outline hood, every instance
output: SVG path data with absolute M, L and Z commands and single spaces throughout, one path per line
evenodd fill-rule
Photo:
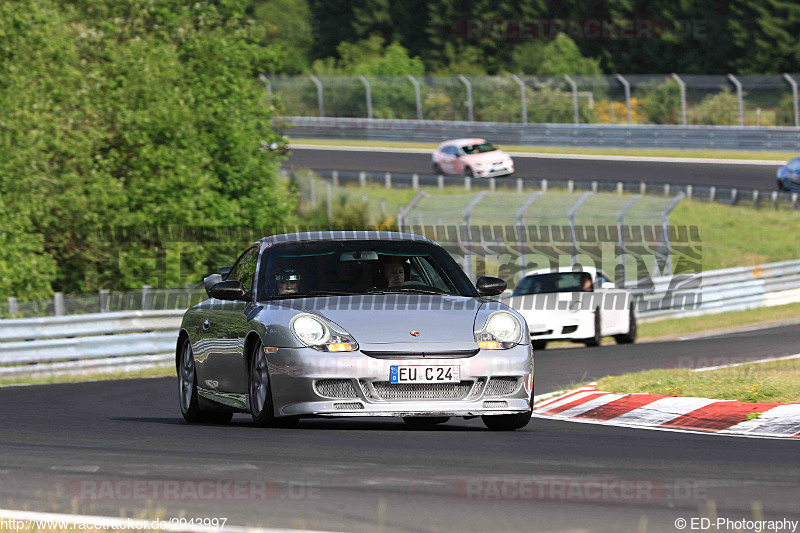
M 390 294 L 337 297 L 321 297 L 286 300 L 280 301 L 280 305 L 299 311 L 312 313 L 331 321 L 354 337 L 362 348 L 381 349 L 379 345 L 393 344 L 392 349 L 400 351 L 438 351 L 472 349 L 476 348 L 474 333 L 475 318 L 483 302 L 477 298 L 457 296 Z M 419 332 L 419 336 L 413 336 L 410 332 Z

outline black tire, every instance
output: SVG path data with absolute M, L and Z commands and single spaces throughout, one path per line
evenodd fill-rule
M 442 169 L 438 163 L 433 163 L 432 165 L 432 169 L 434 173 L 440 175 L 444 175 L 444 173 Z
M 632 344 L 636 342 L 638 331 L 638 326 L 635 314 L 634 308 L 631 306 L 629 313 L 629 329 L 628 333 L 615 336 L 615 339 L 618 344 Z
M 777 183 L 777 187 L 779 192 L 785 191 L 786 189 L 786 188 L 783 181 L 782 180 L 778 180 Z
M 449 421 L 451 417 L 417 417 L 414 416 L 410 417 L 403 417 L 404 422 L 411 427 L 415 429 L 429 429 L 434 427 L 437 425 L 445 423 Z
M 534 350 L 545 350 L 548 343 L 548 341 L 532 341 L 532 343 Z
M 601 333 L 601 319 L 600 310 L 596 308 L 595 312 L 594 327 L 595 327 L 594 336 L 590 338 L 584 340 L 584 344 L 588 347 L 596 347 L 601 345 L 602 338 Z
M 251 416 L 256 427 L 271 427 L 292 428 L 296 426 L 299 421 L 298 417 L 275 417 L 266 353 L 263 348 L 263 344 L 259 341 L 255 345 L 250 355 L 249 388 L 249 399 Z
M 531 421 L 532 410 L 529 410 L 523 413 L 504 415 L 482 415 L 482 420 L 488 429 L 494 431 L 511 431 L 523 428 Z
M 185 337 L 182 342 L 178 364 L 179 390 L 179 403 L 182 415 L 185 421 L 189 423 L 228 423 L 233 417 L 233 412 L 212 412 L 204 411 L 200 408 L 197 390 L 197 382 L 194 359 L 190 340 Z
M 465 166 L 464 173 L 465 177 L 472 178 L 474 177 L 474 173 L 471 167 L 467 166 L 466 168 Z

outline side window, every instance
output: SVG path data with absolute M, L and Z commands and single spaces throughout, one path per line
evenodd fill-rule
M 598 287 L 602 287 L 608 280 L 604 273 L 598 271 L 597 276 L 597 285 Z
M 242 254 L 233 267 L 227 278 L 229 280 L 238 280 L 242 282 L 246 290 L 250 291 L 257 263 L 258 253 L 258 247 L 252 247 Z

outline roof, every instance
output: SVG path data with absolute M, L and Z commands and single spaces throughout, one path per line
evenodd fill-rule
M 577 268 L 569 267 L 560 267 L 556 269 L 546 268 L 529 271 L 525 273 L 525 277 L 533 275 L 537 275 L 555 273 L 566 273 L 580 271 L 591 274 L 593 278 L 595 278 L 598 270 L 596 267 L 590 266 L 576 265 Z
M 445 145 L 453 145 L 462 146 L 476 144 L 481 144 L 486 143 L 486 140 L 482 138 L 462 138 L 458 139 L 447 140 L 441 143 L 440 146 Z
M 435 243 L 427 237 L 415 234 L 409 233 L 382 231 L 319 231 L 315 232 L 307 232 L 283 234 L 269 236 L 262 239 L 263 242 L 269 245 L 286 242 L 321 241 L 362 240 L 385 240 L 408 241 L 419 241 Z

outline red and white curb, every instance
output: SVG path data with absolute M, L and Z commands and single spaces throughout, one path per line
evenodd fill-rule
M 669 396 L 643 393 L 621 394 L 599 391 L 591 384 L 536 403 L 534 407 L 534 414 L 559 419 L 634 427 L 711 432 L 720 434 L 788 438 L 800 438 L 800 404 L 770 403 L 748 403 L 730 400 Z M 746 420 L 752 413 L 761 413 L 757 418 Z

